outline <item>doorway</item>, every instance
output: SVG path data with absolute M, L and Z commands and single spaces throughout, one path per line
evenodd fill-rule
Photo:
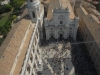
M 60 40 L 61 42 L 64 38 L 64 32 L 62 30 L 58 32 L 59 37 L 58 35 L 59 42 Z
M 52 34 L 51 37 L 52 38 L 54 38 Z
M 54 39 L 54 34 L 52 32 L 50 35 L 50 40 Z
M 71 35 L 69 35 L 69 38 L 71 38 Z
M 60 36 L 61 40 L 63 36 L 61 33 Z
M 59 34 L 59 39 L 61 42 L 63 38 L 63 34 Z
M 71 32 L 68 36 L 67 40 L 68 38 L 68 42 L 69 40 L 71 42 L 73 39 L 72 33 Z

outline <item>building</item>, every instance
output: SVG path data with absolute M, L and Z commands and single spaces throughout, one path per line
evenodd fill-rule
M 76 36 L 78 27 L 78 22 L 79 18 L 77 17 L 75 17 L 73 10 L 70 4 L 67 0 L 61 0 L 63 1 L 57 0 L 51 0 L 48 7 L 47 18 L 46 16 L 44 23 L 45 21 L 45 28 L 46 36 L 46 40 L 49 40 L 50 38 L 61 39 L 68 39 L 66 38 L 71 37 L 75 40 L 76 40 Z
M 1 2 L 1 5 L 5 5 L 10 3 L 10 0 L 5 0 Z
M 7 37 L 0 48 L 0 67 L 3 67 L 0 70 L 0 75 L 27 75 L 31 74 L 32 75 L 36 75 L 36 72 L 38 68 L 38 63 L 41 59 L 39 55 L 40 51 L 39 50 L 39 42 L 41 37 L 40 37 L 42 22 L 43 24 L 43 18 L 44 12 L 43 5 L 39 3 L 41 2 L 38 0 L 27 0 L 27 5 L 28 11 L 26 8 L 25 10 L 21 16 L 21 17 L 19 21 L 16 25 L 12 28 Z M 30 20 L 29 16 L 30 14 L 31 18 Z M 28 13 L 29 10 L 29 15 Z
M 35 0 L 27 0 L 27 6 L 31 19 L 32 23 L 37 23 L 38 20 L 42 22 L 38 22 L 41 24 L 39 24 L 39 28 L 40 36 L 39 35 L 40 39 L 43 39 L 43 23 L 42 25 L 43 21 L 44 13 L 44 8 L 43 4 L 41 4 L 39 0 L 33 1 Z
M 100 38 L 99 40 L 100 34 L 100 14 L 93 5 L 90 4 L 84 1 L 82 3 L 79 1 L 80 2 L 76 2 L 77 7 L 76 5 L 75 8 L 76 6 L 75 10 L 76 8 L 75 12 L 76 10 L 76 15 L 80 18 L 79 21 L 79 30 L 78 30 L 82 41 L 83 40 L 84 42 L 88 42 L 86 43 L 85 44 L 90 55 L 92 60 L 94 63 L 94 67 L 95 67 L 98 74 L 99 75 L 100 75 Z
M 42 62 L 41 59 L 43 58 L 40 55 L 41 52 L 39 48 L 40 42 L 40 40 L 44 38 L 43 27 L 50 29 L 52 28 L 56 28 L 57 30 L 57 37 L 53 32 L 55 39 L 56 39 L 62 36 L 62 38 L 67 39 L 67 37 L 71 36 L 75 39 L 76 39 L 76 35 L 78 26 L 78 18 L 75 18 L 74 14 L 71 10 L 71 7 L 69 3 L 67 8 L 66 4 L 65 3 L 63 7 L 63 3 L 65 2 L 61 2 L 58 0 L 54 0 L 54 1 L 58 3 L 58 4 L 56 7 L 53 3 L 53 0 L 51 0 L 50 1 L 50 5 L 48 4 L 49 0 L 48 0 L 47 4 L 46 2 L 44 2 L 44 6 L 42 0 L 41 1 L 41 2 L 38 0 L 27 0 L 27 9 L 25 9 L 18 22 L 12 28 L 7 37 L 0 48 L 0 75 L 36 75 L 38 71 L 42 70 L 39 67 Z M 52 15 L 52 21 L 58 20 L 58 21 L 58 23 L 53 22 L 54 25 L 49 28 L 50 24 L 51 23 L 45 23 L 48 22 L 46 21 L 50 22 L 50 19 L 48 17 L 48 16 Z M 44 24 L 44 20 L 44 7 L 47 6 L 49 7 L 45 9 L 48 10 L 47 15 L 47 20 L 46 19 Z M 46 39 L 48 40 L 50 37 L 46 32 Z M 53 7 L 52 9 L 50 8 L 51 4 L 52 1 Z M 57 18 L 55 17 L 56 15 L 56 14 L 60 17 Z M 52 13 L 51 14 L 52 10 L 54 10 L 54 13 Z M 61 22 L 60 23 L 58 18 L 61 18 L 60 19 Z M 59 9 L 59 10 L 55 8 L 58 7 Z M 55 14 L 54 17 L 53 19 L 53 14 Z M 60 14 L 57 14 L 58 11 Z M 61 25 L 60 28 L 58 25 Z M 49 30 L 48 34 L 50 32 Z M 67 32 L 68 29 L 68 34 Z M 58 35 L 59 32 L 59 37 Z M 63 11 L 63 15 L 62 13 Z M 65 30 L 64 28 L 65 26 Z M 70 31 L 70 35 L 69 33 Z M 50 11 L 50 14 L 49 12 Z M 67 16 L 64 16 L 65 15 Z M 57 25 L 57 28 L 56 26 Z

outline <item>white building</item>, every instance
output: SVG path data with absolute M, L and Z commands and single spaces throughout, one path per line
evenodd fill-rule
M 48 10 L 47 17 L 45 20 L 45 28 L 46 36 L 46 40 L 49 40 L 50 38 L 61 39 L 68 39 L 66 38 L 71 37 L 75 40 L 76 40 L 76 36 L 78 27 L 78 22 L 79 18 L 77 17 L 75 17 L 74 13 L 71 6 L 69 2 L 66 1 L 68 0 L 62 0 L 60 3 L 60 0 L 51 0 L 49 6 Z
M 5 0 L 1 2 L 1 5 L 9 4 L 10 2 L 10 0 Z

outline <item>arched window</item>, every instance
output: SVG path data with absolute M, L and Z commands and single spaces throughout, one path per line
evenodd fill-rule
M 30 75 L 30 65 L 28 63 L 27 68 L 27 70 Z
M 35 18 L 35 13 L 33 11 L 32 14 L 33 18 Z

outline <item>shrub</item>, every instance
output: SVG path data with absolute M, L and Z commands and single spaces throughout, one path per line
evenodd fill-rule
M 10 4 L 6 4 L 8 5 L 2 5 L 0 8 L 0 14 L 1 14 L 11 11 L 12 7 Z
M 13 20 L 17 18 L 17 16 L 15 15 L 13 15 Z

